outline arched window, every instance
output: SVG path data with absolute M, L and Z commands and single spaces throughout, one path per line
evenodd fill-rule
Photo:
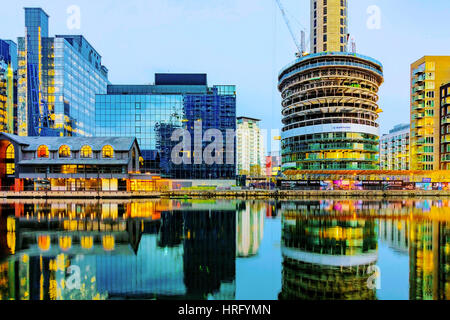
M 59 157 L 62 158 L 69 158 L 71 155 L 71 151 L 69 146 L 65 145 L 64 145 L 59 148 Z
M 40 158 L 49 158 L 49 148 L 45 145 L 41 145 L 37 150 L 37 157 Z
M 15 153 L 14 146 L 11 144 L 9 144 L 6 150 L 6 159 L 15 159 Z
M 102 157 L 105 158 L 113 158 L 114 152 L 113 148 L 111 146 L 107 145 L 108 146 L 104 146 L 102 150 Z
M 92 158 L 92 149 L 91 147 L 86 145 L 81 148 L 80 154 L 81 158 Z
M 6 174 L 9 175 L 14 175 L 15 173 L 15 150 L 13 145 L 11 144 L 9 144 L 6 150 Z

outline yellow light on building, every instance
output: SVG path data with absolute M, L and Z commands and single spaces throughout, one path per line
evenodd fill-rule
M 113 251 L 115 248 L 115 240 L 113 236 L 111 235 L 104 235 L 102 239 L 103 249 L 106 251 Z
M 38 236 L 38 246 L 41 251 L 48 251 L 50 248 L 51 244 L 51 240 L 50 236 L 46 235 L 42 235 Z
M 69 236 L 61 236 L 59 239 L 59 244 L 60 248 L 64 251 L 66 251 L 70 249 L 72 245 L 72 238 Z

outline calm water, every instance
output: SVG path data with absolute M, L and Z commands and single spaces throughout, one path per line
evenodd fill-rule
M 0 207 L 0 299 L 222 299 L 226 300 L 243 299 L 450 299 L 450 201 L 422 200 L 387 201 L 318 200 L 302 201 L 180 200 L 156 200 L 152 201 L 106 202 L 90 201 L 23 201 L 3 202 Z

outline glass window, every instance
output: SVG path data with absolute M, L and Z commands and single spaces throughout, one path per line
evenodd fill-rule
M 9 144 L 6 150 L 6 159 L 9 160 L 6 164 L 6 173 L 7 175 L 11 175 L 15 174 L 15 165 L 14 161 L 15 157 L 15 153 L 14 146 L 11 144 Z
M 108 145 L 109 146 L 104 146 L 102 150 L 102 157 L 105 158 L 113 158 L 114 151 L 112 147 Z
M 40 158 L 49 158 L 49 148 L 45 145 L 40 145 L 37 151 L 37 157 Z
M 71 151 L 69 147 L 70 146 L 64 145 L 59 148 L 59 157 L 62 158 L 69 158 L 71 155 Z
M 83 146 L 81 149 L 80 154 L 81 158 L 92 158 L 92 148 L 89 146 Z

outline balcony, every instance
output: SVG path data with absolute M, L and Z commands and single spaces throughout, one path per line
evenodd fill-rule
M 424 74 L 420 74 L 415 80 L 418 82 L 416 83 L 420 83 L 425 81 L 425 76 Z
M 416 95 L 418 96 L 413 97 L 412 101 L 415 102 L 419 101 L 423 101 L 425 97 L 422 93 L 421 95 Z
M 450 124 L 450 118 L 444 118 L 443 120 L 442 118 L 441 124 Z
M 418 103 L 414 105 L 413 105 L 412 109 L 415 110 L 420 110 L 425 108 L 425 104 L 423 103 Z
M 425 90 L 425 86 L 421 85 L 422 86 L 417 86 L 413 88 L 412 93 L 413 91 L 413 94 L 424 91 Z
M 420 120 L 418 123 L 417 121 L 416 128 L 422 128 L 426 125 L 422 122 Z

